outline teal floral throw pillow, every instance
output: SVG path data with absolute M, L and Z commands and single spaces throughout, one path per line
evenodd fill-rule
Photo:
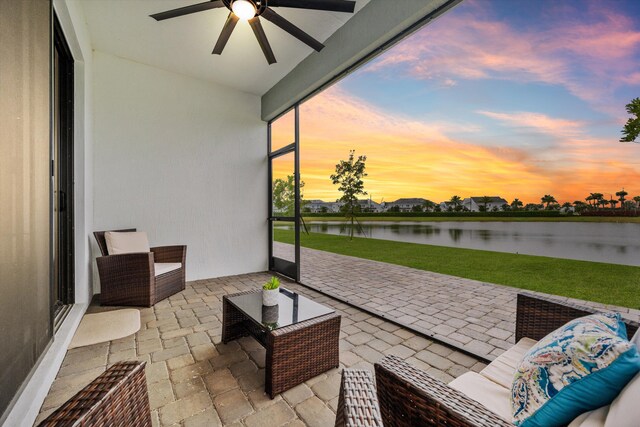
M 625 326 L 619 314 L 606 314 L 602 313 L 575 319 L 543 338 L 525 354 L 516 371 L 511 392 L 514 425 L 525 427 L 549 427 L 566 425 L 582 413 L 610 404 L 624 387 L 640 370 L 640 356 L 635 345 L 628 341 Z

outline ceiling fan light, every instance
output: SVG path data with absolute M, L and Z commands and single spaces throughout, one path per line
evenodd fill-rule
M 232 10 L 235 15 L 242 20 L 248 20 L 254 17 L 256 13 L 256 9 L 253 3 L 247 0 L 235 0 L 232 5 Z

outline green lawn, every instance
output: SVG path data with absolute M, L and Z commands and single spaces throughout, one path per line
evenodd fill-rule
M 363 216 L 358 218 L 362 222 L 376 221 L 407 222 L 432 222 L 455 221 L 468 222 L 466 221 L 483 222 L 606 222 L 629 223 L 640 223 L 640 217 L 607 217 L 585 216 L 549 217 L 470 217 L 453 216 L 451 217 L 441 216 L 426 217 L 410 216 L 400 217 L 386 216 Z M 344 222 L 346 218 L 337 216 L 329 217 L 313 216 L 315 217 L 304 217 L 305 222 Z
M 640 308 L 640 267 L 542 257 L 407 243 L 365 238 L 355 238 L 351 242 L 348 237 L 313 233 L 308 235 L 301 233 L 301 246 L 335 253 L 401 265 L 409 267 L 525 289 L 638 309 Z M 293 231 L 274 229 L 274 237 L 277 242 L 293 243 Z

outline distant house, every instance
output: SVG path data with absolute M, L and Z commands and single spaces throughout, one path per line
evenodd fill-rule
M 374 201 L 370 199 L 367 199 L 363 200 L 359 200 L 358 203 L 360 206 L 362 211 L 365 212 L 381 212 L 385 209 L 383 209 L 383 205 Z
M 309 200 L 305 202 L 304 208 L 313 213 L 335 213 L 340 212 L 340 207 L 342 206 L 342 202 L 326 202 L 322 200 L 314 199 L 316 200 Z
M 481 207 L 485 207 L 484 197 L 470 197 L 464 199 L 462 203 L 463 207 L 473 212 L 481 212 Z M 509 203 L 506 200 L 498 196 L 490 196 L 487 204 L 486 202 L 486 211 L 502 210 L 502 206 Z
M 456 206 L 454 203 L 448 201 L 444 201 L 439 204 L 441 211 L 446 212 L 450 210 L 454 210 Z
M 426 201 L 426 199 L 420 198 L 402 198 L 393 202 L 385 203 L 385 210 L 389 211 L 393 207 L 397 206 L 400 212 L 410 212 L 414 206 L 418 206 L 422 207 Z

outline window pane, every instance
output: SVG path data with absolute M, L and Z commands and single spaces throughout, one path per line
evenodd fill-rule
M 295 142 L 295 110 L 293 109 L 275 121 L 271 125 L 271 151 L 275 151 L 294 142 Z

